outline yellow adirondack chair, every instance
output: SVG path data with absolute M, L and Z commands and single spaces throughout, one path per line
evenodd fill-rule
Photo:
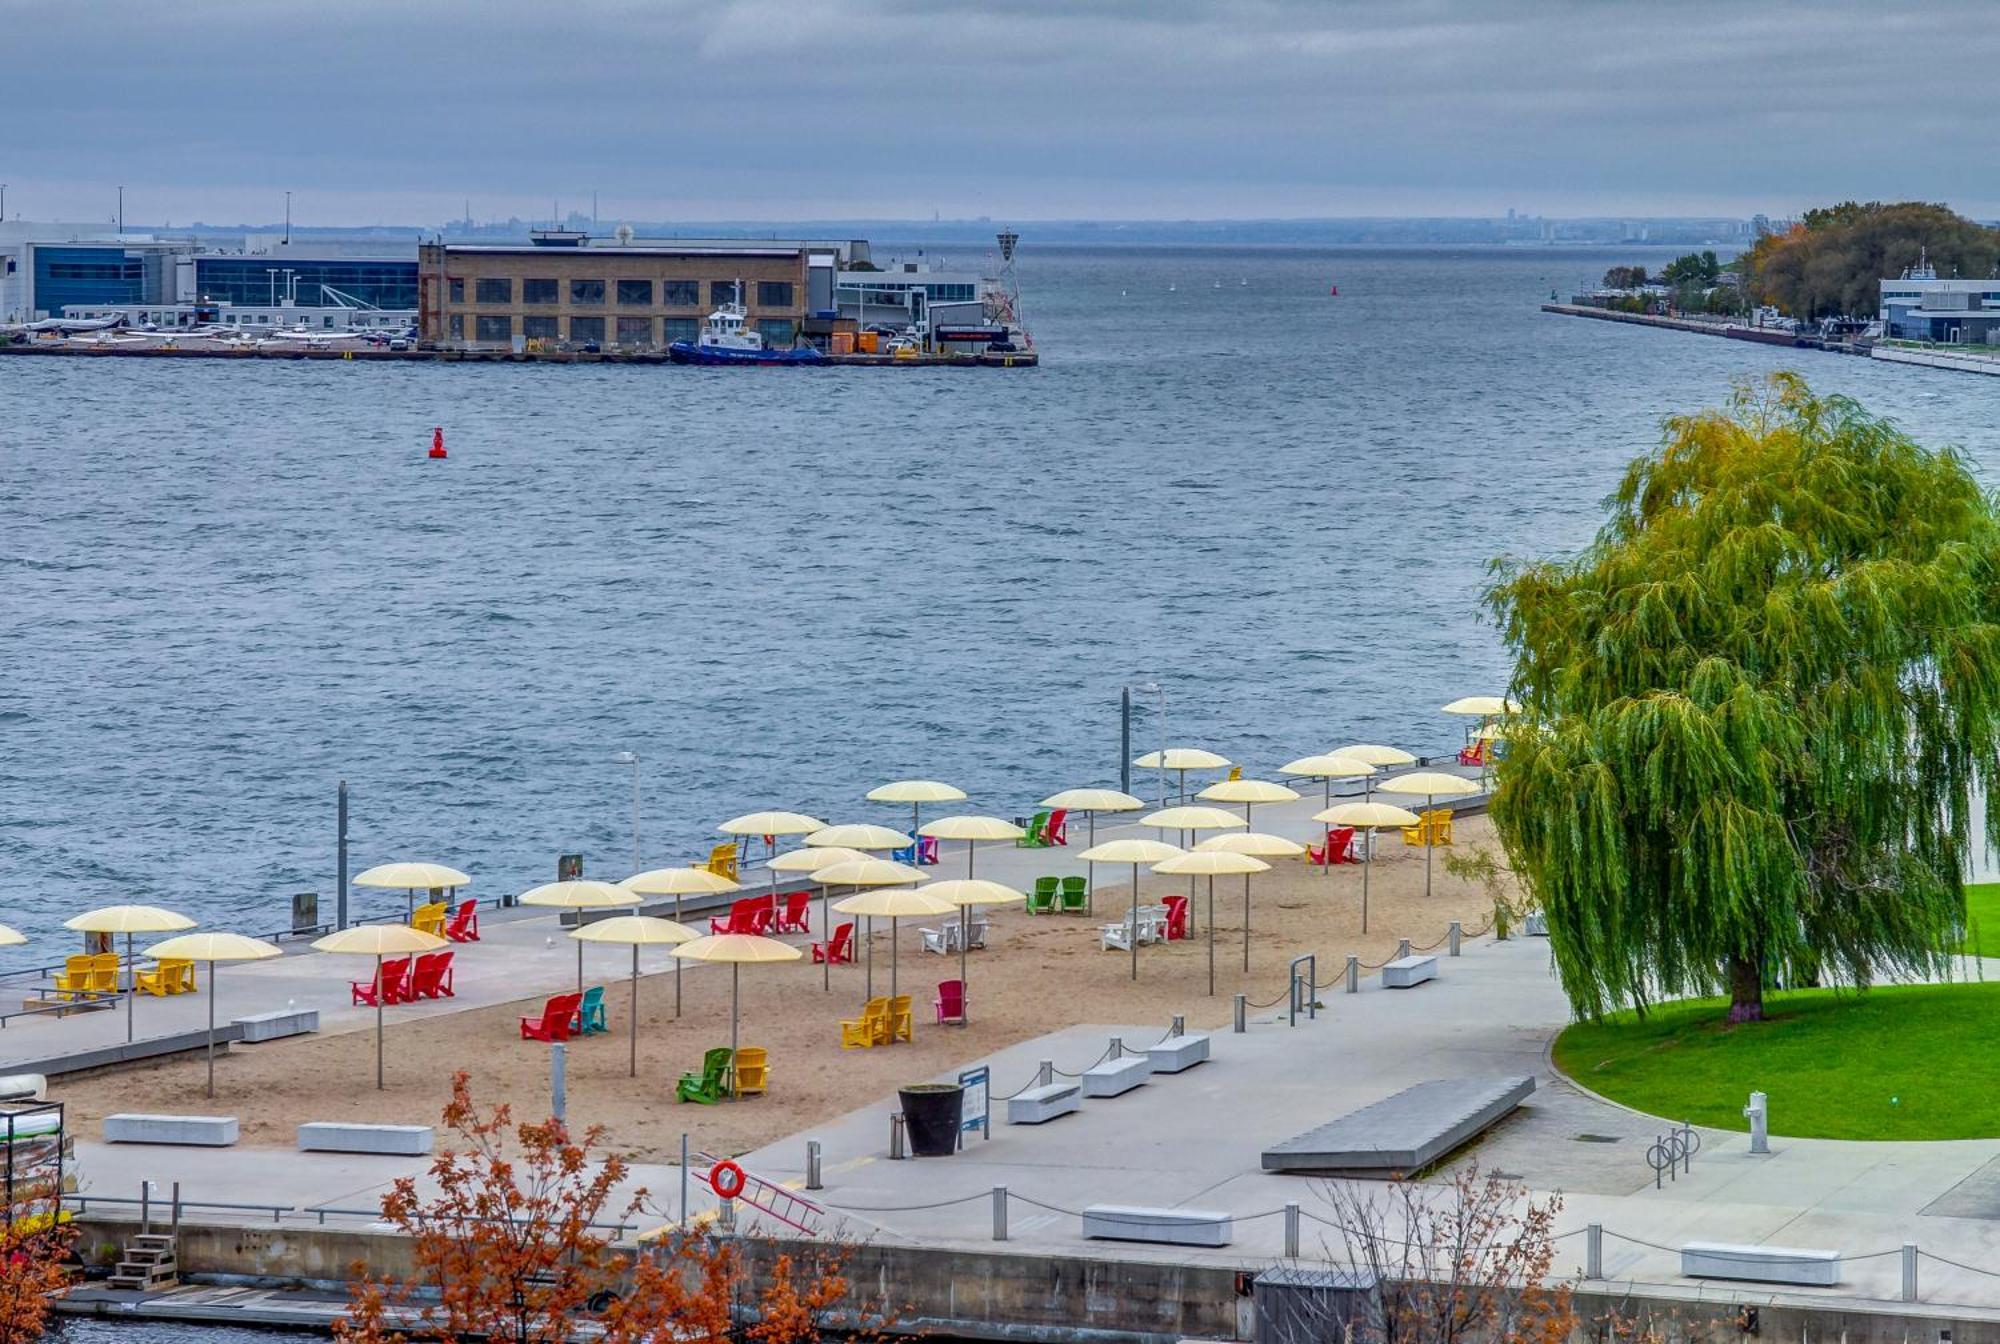
M 841 1021 L 842 1048 L 868 1048 L 888 1042 L 888 1001 L 885 997 L 868 1000 L 859 1019 Z
M 92 960 L 91 983 L 90 987 L 94 992 L 115 994 L 119 992 L 120 958 L 116 952 L 94 954 Z
M 1434 845 L 1449 845 L 1453 844 L 1452 829 L 1453 812 L 1448 809 L 1439 809 L 1424 814 L 1424 820 L 1428 823 L 1430 830 L 1430 843 Z
M 447 902 L 435 902 L 416 907 L 411 918 L 411 926 L 417 930 L 438 937 L 443 937 L 449 906 Z
M 95 957 L 89 954 L 80 954 L 66 957 L 63 971 L 56 976 L 54 986 L 56 993 L 72 996 L 90 991 L 93 987 L 92 978 L 95 966 Z
M 167 959 L 160 961 L 151 970 L 139 970 L 135 976 L 138 990 L 157 996 L 163 996 L 189 992 L 194 989 L 193 965 L 192 961 Z
M 738 855 L 737 844 L 733 841 L 714 845 L 705 866 L 712 873 L 734 881 L 739 877 Z
M 888 1001 L 887 1018 L 888 1033 L 886 1043 L 897 1041 L 910 1042 L 913 1037 L 913 1022 L 912 995 L 896 995 Z
M 752 1093 L 765 1094 L 768 1074 L 768 1061 L 766 1047 L 739 1047 L 736 1052 L 734 1065 L 735 1093 L 739 1096 Z

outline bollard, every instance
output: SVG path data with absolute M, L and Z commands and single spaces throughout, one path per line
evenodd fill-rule
M 1181 1037 L 1186 1034 L 1185 1015 L 1177 1014 L 1172 1017 L 1170 1029 L 1167 1035 L 1169 1039 Z
M 736 1231 L 735 1200 L 730 1198 L 722 1198 L 719 1203 L 717 1222 L 719 1229 L 726 1233 L 732 1233 Z
M 1123 1058 L 1125 1052 L 1122 1038 L 1114 1036 L 1110 1038 L 1108 1058 L 1113 1061 Z
M 1008 1240 L 1008 1203 L 1007 1186 L 997 1185 L 992 1188 L 992 1208 L 993 1240 L 1004 1241 Z
M 1351 953 L 1347 957 L 1345 976 L 1345 988 L 1347 993 L 1351 994 L 1358 993 L 1359 981 L 1359 956 Z
M 1052 1060 L 1041 1060 L 1038 1068 L 1037 1087 L 1047 1087 L 1052 1085 L 1054 1073 Z
M 1457 919 L 1450 922 L 1448 933 L 1448 956 L 1457 957 L 1461 956 L 1462 922 Z
M 679 1167 L 680 1185 L 680 1216 L 679 1225 L 684 1229 L 687 1225 L 689 1214 L 689 1169 L 690 1153 L 689 1134 L 683 1131 L 680 1142 L 680 1163 Z
M 180 1230 L 181 1216 L 181 1197 L 180 1193 L 181 1183 L 177 1180 L 172 1183 L 171 1228 L 173 1235 L 177 1238 Z
M 142 1180 L 140 1205 L 141 1219 L 141 1235 L 150 1235 L 150 1198 L 152 1182 L 148 1180 Z
M 806 1151 L 805 1188 L 809 1190 L 819 1190 L 823 1188 L 822 1177 L 822 1147 L 819 1139 L 807 1140 Z
M 1770 1151 L 1768 1145 L 1768 1107 L 1767 1094 L 1754 1090 L 1750 1095 L 1750 1100 L 1743 1113 L 1750 1122 L 1750 1153 L 1754 1155 L 1768 1155 Z
M 1902 1278 L 1902 1300 L 1909 1302 L 1918 1301 L 1918 1248 L 1915 1242 L 1906 1242 L 1902 1244 L 1901 1256 Z
M 1300 1254 L 1300 1244 L 1301 1208 L 1297 1202 L 1288 1202 L 1284 1207 L 1284 1253 L 1287 1258 L 1297 1258 Z
M 1682 1171 L 1690 1174 L 1692 1159 L 1697 1143 L 1691 1122 L 1683 1121 L 1679 1133 L 1682 1155 Z
M 889 1160 L 904 1160 L 906 1156 L 905 1147 L 905 1119 L 901 1112 L 891 1112 L 890 1148 Z
M 1233 998 L 1233 1013 L 1232 1030 L 1234 1034 L 1244 1034 L 1247 1028 L 1247 995 L 1238 992 Z
M 1603 1261 L 1602 1250 L 1603 1228 L 1601 1223 L 1590 1223 L 1586 1229 L 1586 1261 L 1584 1278 L 1595 1280 L 1603 1278 Z
M 1411 950 L 1411 942 L 1408 937 L 1400 938 L 1395 956 L 1397 960 L 1405 959 L 1412 955 Z
M 563 1043 L 557 1042 L 551 1045 L 550 1065 L 551 1079 L 552 1117 L 560 1123 L 566 1120 L 566 1050 Z

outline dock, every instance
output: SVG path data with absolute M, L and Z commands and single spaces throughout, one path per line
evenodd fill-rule
M 376 347 L 357 349 L 224 347 L 212 344 L 181 346 L 86 345 L 51 341 L 0 345 L 0 355 L 39 357 L 182 359 L 236 361 L 314 361 L 412 363 L 672 365 L 673 361 L 665 352 L 623 353 L 472 351 L 414 349 L 397 351 Z M 787 367 L 807 369 L 829 367 L 958 368 L 1036 368 L 1040 357 L 1034 349 L 1009 352 L 923 353 L 901 357 L 882 354 L 831 354 L 814 363 Z

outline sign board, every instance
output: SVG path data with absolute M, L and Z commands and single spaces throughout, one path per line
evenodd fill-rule
M 558 859 L 556 881 L 570 881 L 581 880 L 583 876 L 583 854 L 562 854 Z
M 321 927 L 318 912 L 316 892 L 294 893 L 291 899 L 291 931 L 296 934 L 315 932 Z
M 964 1090 L 962 1102 L 959 1146 L 963 1147 L 965 1133 L 978 1128 L 983 1137 L 990 1140 L 989 1105 L 989 1092 L 990 1070 L 986 1065 L 959 1072 L 957 1080 Z

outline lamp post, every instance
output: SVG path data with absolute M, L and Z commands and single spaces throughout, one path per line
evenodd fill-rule
M 1167 722 L 1166 693 L 1163 685 L 1155 681 L 1125 685 L 1121 691 L 1121 791 L 1130 793 L 1132 693 L 1155 694 L 1159 697 L 1159 710 L 1161 741 L 1161 807 L 1166 807 L 1165 778 L 1165 756 L 1167 749 Z
M 630 767 L 632 772 L 633 860 L 633 873 L 644 871 L 642 859 L 641 828 L 640 758 L 632 751 L 621 751 L 612 758 L 614 764 Z

